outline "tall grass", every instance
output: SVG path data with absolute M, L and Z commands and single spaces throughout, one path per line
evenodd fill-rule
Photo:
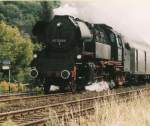
M 92 115 L 88 115 L 88 114 L 84 117 L 80 117 L 78 120 L 74 119 L 70 120 L 67 122 L 68 126 L 150 126 L 150 97 L 148 96 L 146 97 L 142 96 L 138 98 L 128 102 L 123 102 L 119 103 L 114 101 L 114 100 L 110 102 L 104 101 L 105 104 L 102 107 L 99 103 L 95 103 L 95 113 Z M 66 125 L 63 120 L 63 122 L 60 122 L 59 125 L 54 125 L 57 126 L 64 126 Z M 53 126 L 51 125 L 46 125 L 49 126 Z
M 95 112 L 91 115 L 87 115 L 83 117 L 81 117 L 77 119 L 74 118 L 70 120 L 69 119 L 67 123 L 63 117 L 60 121 L 58 118 L 58 116 L 56 112 L 52 110 L 49 111 L 49 119 L 46 123 L 45 125 L 48 126 L 91 126 L 150 126 L 150 97 L 148 96 L 139 96 L 141 97 L 136 97 L 138 98 L 127 102 L 117 102 L 120 99 L 114 98 L 118 100 L 116 101 L 113 99 L 114 100 L 107 102 L 109 101 L 104 101 L 103 107 L 100 103 L 95 103 Z M 8 121 L 2 124 L 2 126 L 17 126 L 10 120 L 8 120 Z M 70 112 L 68 108 L 66 108 L 67 112 L 71 113 L 72 117 L 73 117 L 72 111 L 74 111 L 75 110 L 70 110 Z
M 48 126 L 59 126 L 60 124 L 59 120 L 58 120 L 56 112 L 50 109 L 49 110 L 49 119 L 46 123 L 45 125 Z
M 109 104 L 107 104 L 103 107 L 102 107 L 98 104 L 96 104 L 95 114 L 94 115 L 89 117 L 89 119 L 87 123 L 87 126 L 95 125 L 96 126 L 131 126 L 150 126 L 150 103 L 149 99 L 145 99 L 146 98 L 142 99 L 138 99 L 134 101 L 127 103 L 123 102 L 125 103 L 116 104 L 118 103 L 113 102 Z
M 1 125 L 2 126 L 17 126 L 12 120 L 8 120 Z

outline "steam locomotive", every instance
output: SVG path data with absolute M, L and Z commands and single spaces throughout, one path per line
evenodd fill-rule
M 132 83 L 138 81 L 142 81 L 144 82 L 150 80 L 150 46 L 144 42 L 138 42 L 130 40 L 125 37 L 119 33 L 113 30 L 113 28 L 105 24 L 94 24 L 66 15 L 61 16 L 56 16 L 49 22 L 45 22 L 41 21 L 36 24 L 33 29 L 33 35 L 46 47 L 38 53 L 36 58 L 33 60 L 32 65 L 31 76 L 39 83 L 43 83 L 45 93 L 48 93 L 51 85 L 59 85 L 61 90 L 64 90 L 67 86 L 73 91 L 79 90 L 84 88 L 84 86 L 89 84 L 97 80 L 105 79 L 107 81 L 114 80 L 117 85 L 123 85 L 127 83 Z

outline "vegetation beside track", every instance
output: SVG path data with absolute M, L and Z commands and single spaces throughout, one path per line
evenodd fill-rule
M 15 95 L 14 96 L 18 94 L 19 95 L 26 95 L 24 94 L 29 95 L 38 95 L 43 94 L 43 90 L 42 88 L 38 86 L 34 86 L 34 87 L 30 84 L 26 83 L 28 84 L 24 84 L 20 82 L 14 83 L 16 82 L 10 82 L 10 83 L 4 80 L 5 81 L 0 81 L 0 97 L 4 95 L 7 95 L 8 93 L 9 97 L 11 92 L 11 95 Z M 10 91 L 9 89 L 10 87 Z
M 11 120 L 9 120 L 5 122 L 1 125 L 4 126 L 18 126 Z
M 95 105 L 95 113 L 92 115 L 88 115 L 88 114 L 79 118 L 79 119 L 74 118 L 68 122 L 66 123 L 70 126 L 149 126 L 150 124 L 150 100 L 149 96 L 145 97 L 143 96 L 141 96 L 136 99 L 134 99 L 128 102 L 124 102 L 118 103 L 115 101 L 114 100 L 110 102 L 104 101 L 104 105 L 102 108 L 101 104 L 97 103 Z M 61 125 L 65 125 L 64 123 Z M 58 123 L 57 125 L 54 126 L 58 126 Z M 51 125 L 46 125 L 49 126 Z
M 111 125 L 109 126 L 114 126 L 114 124 L 118 126 L 131 126 L 130 123 L 134 126 L 136 125 L 139 126 L 149 126 L 150 122 L 148 118 L 150 114 L 150 107 L 149 109 L 150 99 L 149 100 L 150 89 L 148 88 L 144 88 L 142 89 L 132 90 L 109 95 L 101 96 L 70 101 L 65 102 L 51 105 L 43 106 L 35 108 L 19 110 L 20 111 L 13 111 L 6 113 L 2 113 L 1 115 L 1 119 L 7 119 L 7 117 L 9 117 L 19 126 L 28 126 L 39 125 L 44 126 L 44 125 L 46 121 L 46 126 L 86 126 L 84 125 L 89 126 L 93 125 L 100 126 L 98 125 L 106 126 Z M 142 119 L 141 123 L 138 123 L 141 125 L 137 125 L 136 122 L 141 120 L 139 119 Z M 49 113 L 47 112 L 50 111 Z
M 0 91 L 1 93 L 9 91 L 9 85 L 10 87 L 10 91 L 13 92 L 24 92 L 28 89 L 27 88 L 24 84 L 18 83 L 9 83 L 5 81 L 1 81 L 0 84 Z

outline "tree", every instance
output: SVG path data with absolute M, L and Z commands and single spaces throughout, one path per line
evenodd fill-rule
M 52 8 L 53 10 L 51 2 L 44 1 L 46 2 L 41 2 L 42 7 L 43 11 L 42 14 L 43 12 L 43 19 L 42 20 L 46 21 L 50 21 L 52 17 L 53 13 L 52 12 Z
M 35 24 L 37 21 L 42 20 L 49 20 L 47 19 L 51 18 L 52 13 L 52 9 L 59 6 L 60 5 L 60 1 L 38 2 L 30 1 L 6 1 L 2 2 L 1 0 L 0 5 L 0 20 L 2 20 L 10 24 L 10 25 L 14 25 L 18 27 L 21 30 L 26 33 L 27 33 L 31 34 L 32 28 Z
M 38 49 L 41 49 L 41 45 L 35 42 L 33 44 L 29 36 L 30 34 L 31 36 L 33 27 L 36 23 L 36 22 L 40 21 L 44 19 L 43 15 L 44 9 L 44 6 L 48 7 L 44 10 L 47 12 L 46 14 L 50 16 L 48 17 L 45 16 L 45 20 L 49 20 L 49 17 L 51 17 L 53 7 L 54 8 L 60 6 L 60 1 L 50 1 L 45 4 L 41 5 L 42 2 L 27 1 L 29 2 L 23 1 L 0 1 L 0 30 L 1 28 L 0 35 L 0 61 L 7 59 L 11 60 L 11 66 L 15 77 L 23 80 L 26 78 L 24 73 L 27 73 L 27 68 L 32 60 L 33 52 L 37 52 Z
M 12 71 L 16 74 L 16 78 L 18 76 L 21 71 L 25 71 L 26 69 L 29 65 L 32 60 L 33 56 L 34 46 L 29 36 L 22 36 L 18 29 L 18 28 L 7 25 L 5 22 L 1 21 L 0 24 L 0 30 L 1 28 L 0 37 L 0 60 L 2 61 L 6 60 L 10 60 L 11 62 L 11 67 Z
M 41 19 L 44 21 L 48 21 L 48 22 L 52 19 L 53 15 L 53 9 L 60 6 L 60 1 L 43 1 L 45 2 L 41 2 L 42 10 L 42 15 Z

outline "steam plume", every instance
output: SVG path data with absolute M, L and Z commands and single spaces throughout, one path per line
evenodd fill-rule
M 147 13 L 150 12 L 150 7 L 149 9 L 150 1 L 148 0 L 123 0 L 125 1 L 117 0 L 94 0 L 92 3 L 92 0 L 90 1 L 73 1 L 62 1 L 62 7 L 58 8 L 59 9 L 54 10 L 56 14 L 59 14 L 61 11 L 61 15 L 65 13 L 71 15 L 75 16 L 90 22 L 95 23 L 105 23 L 111 26 L 116 30 L 120 32 L 133 39 L 135 39 L 139 41 L 143 41 L 144 40 L 150 43 L 150 15 Z

